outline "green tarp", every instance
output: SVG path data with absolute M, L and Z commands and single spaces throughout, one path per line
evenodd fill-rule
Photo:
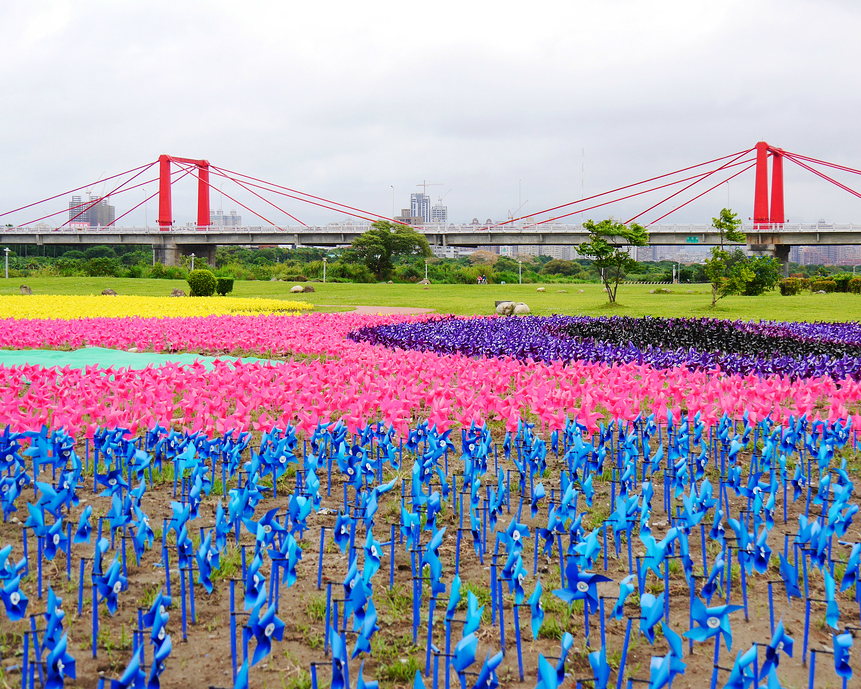
M 149 366 L 157 366 L 170 362 L 177 362 L 181 364 L 192 364 L 196 361 L 202 362 L 208 370 L 212 369 L 217 358 L 223 360 L 240 361 L 244 363 L 264 363 L 269 360 L 255 358 L 211 357 L 188 353 L 182 354 L 161 354 L 149 352 L 133 352 L 95 347 L 87 347 L 82 349 L 70 351 L 52 350 L 0 350 L 0 366 L 10 367 L 28 364 L 49 368 L 55 366 L 60 367 L 83 368 L 96 365 L 102 368 L 115 368 L 143 369 Z

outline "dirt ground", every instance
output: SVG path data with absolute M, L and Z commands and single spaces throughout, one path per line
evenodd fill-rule
M 316 663 L 319 688 L 331 681 L 331 660 L 324 653 L 326 587 L 330 582 L 334 599 L 342 598 L 348 559 L 334 544 L 331 531 L 344 494 L 342 480 L 334 466 L 330 496 L 321 472 L 322 511 L 308 517 L 309 529 L 299 543 L 303 551 L 295 586 L 281 586 L 278 617 L 286 624 L 283 641 L 274 641 L 272 654 L 250 670 L 250 687 L 308 687 L 311 665 Z M 112 617 L 101 604 L 96 659 L 91 649 L 92 601 L 89 571 L 85 576 L 82 617 L 77 616 L 79 561 L 93 556 L 93 545 L 73 546 L 71 578 L 67 579 L 64 553 L 44 564 L 43 589 L 50 585 L 64 600 L 70 652 L 77 660 L 77 681 L 65 685 L 93 689 L 100 676 L 118 678 L 128 662 L 139 607 L 147 607 L 165 580 L 157 532 L 156 546 L 136 566 L 131 542 L 127 551 L 129 589 L 119 594 L 119 609 Z M 533 538 L 528 539 L 523 553 L 527 600 L 540 577 L 546 617 L 540 639 L 532 640 L 529 606 L 524 602 L 520 615 L 524 678 L 520 681 L 511 595 L 506 584 L 503 601 L 505 656 L 498 670 L 501 687 L 534 688 L 539 655 L 558 657 L 562 631 L 571 631 L 575 641 L 566 668 L 572 679 L 592 681 L 587 652 L 600 648 L 599 616 L 591 615 L 589 643 L 587 647 L 582 606 L 566 607 L 551 594 L 560 584 L 559 554 L 555 547 L 552 561 L 539 555 L 537 577 L 533 575 Z M 174 646 L 161 679 L 161 687 L 232 687 L 228 577 L 217 581 L 211 595 L 198 584 L 194 586 L 195 620 L 187 625 L 187 639 L 183 638 L 176 550 L 170 543 L 172 604 L 168 628 Z M 388 589 L 390 547 L 383 547 L 382 567 L 372 581 L 379 628 L 364 666 L 364 680 L 378 679 L 383 687 L 412 686 L 415 669 L 425 670 L 429 589 L 425 585 L 416 644 L 412 634 L 412 575 L 409 554 L 398 533 L 396 540 L 394 588 Z M 721 647 L 719 666 L 730 668 L 738 653 L 759 642 L 759 664 L 770 639 L 767 581 L 779 580 L 777 552 L 783 549 L 784 533 L 793 538 L 806 502 L 789 503 L 787 523 L 783 524 L 783 491 L 779 491 L 770 545 L 774 552 L 768 574 L 747 577 L 748 616 L 742 610 L 732 614 L 732 651 Z M 466 510 L 460 553 L 460 578 L 486 605 L 475 664 L 469 670 L 477 672 L 487 653 L 494 654 L 501 648 L 500 627 L 489 622 L 492 538 L 483 565 L 474 552 Z M 804 602 L 795 598 L 789 606 L 782 583 L 773 584 L 775 622 L 782 619 L 795 643 L 794 658 L 782 657 L 778 671 L 783 687 L 807 687 L 809 669 L 802 664 Z M 593 570 L 614 580 L 599 586 L 599 594 L 606 598 L 606 648 L 610 664 L 619 667 L 626 623 L 608 619 L 619 592 L 618 582 L 629 573 L 626 544 L 617 558 L 610 529 L 606 572 L 601 554 Z M 630 599 L 625 612 L 634 618 L 625 676 L 648 681 L 650 658 L 667 654 L 669 646 L 659 633 L 653 648 L 638 631 L 640 610 Z M 374 531 L 377 541 L 389 542 L 390 524 L 399 524 L 402 482 L 409 481 L 412 458 L 405 452 L 399 473 L 386 469 L 383 479 L 399 478 L 395 489 L 381 498 Z M 0 686 L 20 687 L 20 673 L 22 636 L 30 620 L 11 624 L 3 615 Z M 673 688 L 704 689 L 712 677 L 714 642 L 693 643 L 693 653 L 686 655 L 687 673 L 674 679 Z M 688 631 L 690 588 L 680 567 L 670 569 L 670 625 L 678 634 Z M 546 524 L 551 491 L 559 497 L 559 470 L 564 461 L 548 454 L 548 474 L 543 483 L 548 497 L 532 521 L 527 497 L 520 520 L 529 526 L 532 538 Z M 455 573 L 458 514 L 449 502 L 437 523 L 447 528 L 440 554 L 443 567 L 442 581 L 449 585 Z M 151 485 L 141 503 L 155 528 L 171 515 L 172 481 Z M 593 507 L 583 519 L 586 534 L 610 515 L 611 484 L 595 474 Z M 21 526 L 32 491 L 26 492 L 10 522 L 0 524 L 0 545 L 12 543 L 15 561 L 22 556 Z M 812 605 L 809 648 L 831 649 L 833 630 L 825 625 L 825 605 L 815 601 Z M 228 551 L 222 554 L 222 569 L 232 570 L 236 585 L 238 627 L 248 618 L 241 609 L 244 592 L 239 551 L 228 538 Z M 670 527 L 664 508 L 662 473 L 654 478 L 652 533 L 659 541 Z M 93 505 L 95 515 L 105 516 L 110 500 L 93 495 L 91 477 L 79 491 L 81 502 L 66 518 L 74 527 L 84 506 Z M 840 626 L 859 626 L 859 609 L 852 590 L 839 594 Z M 816 687 L 840 687 L 831 655 L 817 656 Z M 28 614 L 45 612 L 46 594 L 38 598 L 34 556 L 32 570 L 22 587 L 30 599 Z M 214 525 L 218 482 L 193 523 L 197 547 L 197 529 Z M 445 650 L 443 619 L 448 592 L 436 602 L 432 643 Z M 280 483 L 277 498 L 267 498 L 256 507 L 255 518 L 278 506 L 286 514 L 289 495 Z M 502 531 L 516 514 L 520 497 L 512 470 L 510 508 L 505 509 L 497 528 Z M 697 574 L 703 559 L 699 529 L 689 539 Z M 825 598 L 821 575 L 810 572 L 810 598 Z M 742 605 L 742 589 L 737 570 L 733 575 L 730 603 Z M 317 586 L 321 527 L 326 527 L 321 588 Z M 665 584 L 650 573 L 644 589 L 659 595 Z M 243 528 L 241 540 L 251 561 L 254 537 Z M 747 508 L 747 500 L 729 492 L 733 512 Z M 355 685 L 361 658 L 349 662 L 350 684 Z M 858 686 L 858 647 L 854 647 L 851 661 L 856 673 L 849 686 Z M 834 540 L 833 558 L 846 559 L 849 550 Z M 843 541 L 860 541 L 857 519 Z M 462 463 L 450 455 L 449 473 L 461 473 Z M 445 658 L 439 658 L 439 687 L 445 686 Z M 644 551 L 636 532 L 631 546 L 635 557 Z M 722 687 L 730 677 L 727 669 L 718 671 L 717 686 Z M 360 552 L 366 533 L 361 525 L 354 540 Z M 355 641 L 351 620 L 346 636 L 349 653 Z M 452 648 L 460 638 L 460 622 L 453 623 Z M 513 469 L 499 449 L 499 468 Z M 493 465 L 483 482 L 495 484 Z M 718 550 L 707 544 L 710 566 Z M 152 648 L 147 640 L 146 665 L 152 660 Z M 425 530 L 420 538 L 423 547 L 432 535 Z M 497 563 L 501 570 L 506 557 L 502 548 Z M 709 477 L 717 490 L 717 473 L 712 469 Z M 615 688 L 617 673 L 614 668 L 609 685 Z M 468 675 L 465 686 L 474 684 L 476 675 Z M 269 558 L 264 558 L 264 573 L 269 573 Z M 452 671 L 451 686 L 460 686 Z M 706 516 L 706 535 L 712 518 Z M 241 664 L 242 635 L 238 637 Z

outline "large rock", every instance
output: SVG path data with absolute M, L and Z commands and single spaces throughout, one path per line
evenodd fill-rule
M 25 285 L 21 285 L 20 288 L 20 293 L 23 295 L 32 295 L 32 290 L 29 286 Z
M 516 315 L 526 315 L 531 313 L 528 305 L 522 302 L 518 302 L 514 307 L 513 314 Z
M 301 293 L 306 290 L 305 289 L 302 285 L 294 285 L 290 290 L 291 293 Z
M 169 296 L 172 297 L 187 297 L 186 292 L 178 288 L 174 288 Z
M 429 279 L 423 279 L 418 282 L 418 284 L 426 285 L 429 285 L 430 283 Z
M 546 288 L 542 287 L 540 287 L 536 289 L 536 292 L 546 292 Z
M 105 288 L 101 293 L 102 295 L 109 296 L 118 296 L 117 292 L 111 288 Z
M 496 313 L 499 315 L 509 316 L 513 314 L 515 306 L 515 302 L 511 301 L 505 301 L 501 302 L 498 302 L 496 308 Z
M 303 289 L 303 292 L 307 293 L 311 293 L 315 292 L 315 288 L 311 285 L 305 285 Z

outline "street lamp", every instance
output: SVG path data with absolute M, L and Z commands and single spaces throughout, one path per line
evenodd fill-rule
M 390 186 L 392 190 L 392 218 L 394 221 L 395 215 L 395 192 L 394 187 L 395 186 L 391 185 Z
M 519 270 L 519 284 L 523 285 L 522 284 L 522 260 L 518 260 Z
M 9 277 L 9 256 L 10 250 L 7 246 L 4 250 L 5 254 L 5 278 L 8 279 Z
M 428 281 L 428 263 L 429 262 L 425 261 L 425 281 Z
M 327 257 L 323 257 L 323 283 L 327 282 L 326 281 L 326 273 L 327 261 Z
M 190 254 L 191 262 L 191 271 L 195 270 L 194 269 L 195 254 L 193 253 Z

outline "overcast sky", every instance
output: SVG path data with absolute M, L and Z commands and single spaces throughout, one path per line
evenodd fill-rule
M 0 212 L 154 161 L 161 153 L 194 158 L 384 215 L 402 209 L 424 179 L 433 198 L 444 195 L 451 222 L 503 220 L 523 202 L 526 214 L 751 147 L 759 140 L 795 152 L 861 169 L 860 4 L 857 0 L 587 0 L 512 2 L 336 2 L 136 0 L 4 0 L 0 5 L 3 40 L 0 64 Z M 787 162 L 786 213 L 790 221 L 861 222 L 861 201 Z M 662 222 L 707 222 L 727 203 L 746 220 L 753 212 L 752 170 Z M 193 183 L 175 190 L 175 219 L 179 225 L 196 219 Z M 587 213 L 585 217 L 626 219 L 652 204 L 642 199 Z M 284 207 L 306 223 L 337 221 L 345 216 L 292 202 Z M 118 215 L 145 197 L 139 190 L 115 198 Z M 236 208 L 251 225 L 251 215 L 214 192 L 212 207 Z M 4 217 L 3 222 L 24 222 L 37 217 L 31 211 Z M 120 224 L 144 224 L 143 207 Z M 842 175 L 841 181 L 861 191 L 860 176 Z M 156 200 L 147 204 L 146 219 L 154 225 Z M 286 217 L 270 209 L 263 214 L 280 223 Z

